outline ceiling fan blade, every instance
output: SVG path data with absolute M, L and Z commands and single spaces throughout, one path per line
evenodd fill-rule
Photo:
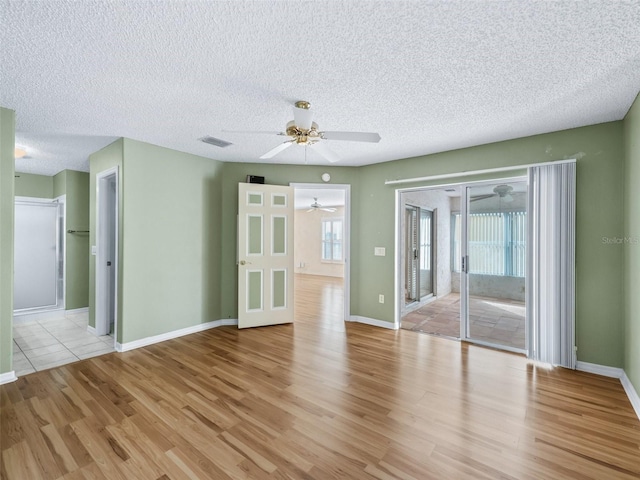
M 473 197 L 469 200 L 472 202 L 480 200 L 482 200 L 496 196 L 498 194 L 489 194 L 485 195 L 482 195 L 474 197 Z
M 320 209 L 327 212 L 331 212 L 332 213 L 336 211 L 336 208 L 328 207 L 324 207 Z
M 313 112 L 309 109 L 298 108 L 298 107 L 293 106 L 294 123 L 298 128 L 303 130 L 307 130 L 311 129 L 312 123 Z
M 329 162 L 334 163 L 340 160 L 340 157 L 334 152 L 325 144 L 321 141 L 312 144 L 311 147 L 319 154 L 329 161 Z
M 284 150 L 292 145 L 294 141 L 287 141 L 277 146 L 271 150 L 259 157 L 261 159 L 269 159 L 273 157 Z
M 378 133 L 370 132 L 353 132 L 331 131 L 326 131 L 324 132 L 320 132 L 321 137 L 328 140 L 354 141 L 363 142 L 377 143 L 382 139 Z
M 283 132 L 275 131 L 244 131 L 226 130 L 222 130 L 223 133 L 242 134 L 266 134 L 283 135 L 287 135 Z
M 315 208 L 311 208 L 307 210 L 307 213 L 312 212 L 316 210 Z

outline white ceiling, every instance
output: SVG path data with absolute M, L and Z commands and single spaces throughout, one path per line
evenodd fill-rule
M 309 208 L 316 198 L 319 204 L 325 207 L 336 207 L 345 205 L 345 191 L 340 189 L 320 188 L 295 188 L 295 199 L 294 204 L 296 209 L 302 209 Z
M 226 134 L 223 130 L 283 130 L 296 100 L 310 100 L 321 130 L 376 131 L 383 137 L 379 144 L 332 141 L 329 146 L 343 159 L 338 165 L 364 165 L 620 119 L 625 115 L 640 88 L 640 0 L 632 1 L 409 1 L 136 1 L 0 1 L 0 104 L 17 112 L 17 143 L 26 147 L 30 157 L 17 162 L 17 171 L 53 174 L 64 168 L 88 170 L 87 156 L 118 137 L 123 136 L 219 160 L 258 162 L 258 157 L 284 140 L 282 136 Z M 296 146 L 267 162 L 304 163 L 304 148 Z M 224 150 L 197 141 L 206 134 L 235 143 Z M 310 149 L 307 164 L 327 163 Z

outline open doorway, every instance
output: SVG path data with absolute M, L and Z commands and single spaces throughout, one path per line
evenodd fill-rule
M 523 352 L 526 347 L 525 285 L 527 206 L 527 178 L 512 178 L 495 181 L 487 181 L 409 190 L 399 192 L 399 245 L 403 245 L 399 266 L 404 284 L 402 289 L 401 328 L 431 334 L 451 337 L 512 351 Z
M 96 299 L 95 322 L 95 334 L 99 336 L 109 335 L 113 337 L 115 346 L 117 327 L 117 299 L 118 275 L 118 169 L 116 167 L 97 174 L 97 206 L 96 259 Z
M 349 297 L 348 293 L 349 261 L 349 205 L 350 187 L 346 185 L 302 184 L 293 184 L 295 191 L 294 249 L 295 269 L 295 315 L 296 321 L 312 322 L 323 327 L 341 331 L 345 330 L 344 321 L 349 319 Z

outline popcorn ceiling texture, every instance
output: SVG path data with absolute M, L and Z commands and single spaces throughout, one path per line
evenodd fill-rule
M 226 133 L 222 130 L 281 130 L 292 117 L 291 104 L 300 99 L 311 101 L 321 130 L 376 131 L 383 137 L 379 145 L 336 141 L 326 143 L 343 159 L 338 165 L 362 165 L 622 119 L 640 89 L 640 2 L 516 1 L 477 2 L 469 1 L 219 1 L 0 1 L 0 104 L 17 112 L 17 144 L 26 146 L 30 157 L 16 162 L 17 171 L 52 175 L 65 168 L 88 171 L 87 156 L 121 136 L 224 161 L 263 162 L 257 158 L 285 139 L 277 136 Z M 304 147 L 292 147 L 270 161 L 276 163 L 304 163 Z M 217 136 L 235 144 L 223 149 L 196 141 L 203 135 Z M 308 164 L 327 164 L 310 149 L 307 156 Z

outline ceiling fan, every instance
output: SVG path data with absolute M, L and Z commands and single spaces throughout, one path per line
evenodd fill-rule
M 481 195 L 471 198 L 471 202 L 485 199 L 493 197 L 497 195 L 498 197 L 506 202 L 512 202 L 514 197 L 510 194 L 513 190 L 513 186 L 503 184 L 498 186 L 494 187 L 493 192 L 495 193 L 491 194 Z
M 230 133 L 272 134 L 291 137 L 291 139 L 284 142 L 259 157 L 261 159 L 270 159 L 294 144 L 308 146 L 312 148 L 319 154 L 330 162 L 336 162 L 340 160 L 339 156 L 332 151 L 323 141 L 328 140 L 351 141 L 375 143 L 379 142 L 381 138 L 378 133 L 366 132 L 321 131 L 316 123 L 312 121 L 313 114 L 310 103 L 306 101 L 297 101 L 293 108 L 293 120 L 288 122 L 284 132 L 270 131 L 224 131 Z
M 338 209 L 331 207 L 323 207 L 320 203 L 319 205 L 317 197 L 314 197 L 314 202 L 310 205 L 310 209 L 306 211 L 308 212 L 306 213 L 311 212 L 317 211 L 319 210 L 329 212 L 334 212 Z

